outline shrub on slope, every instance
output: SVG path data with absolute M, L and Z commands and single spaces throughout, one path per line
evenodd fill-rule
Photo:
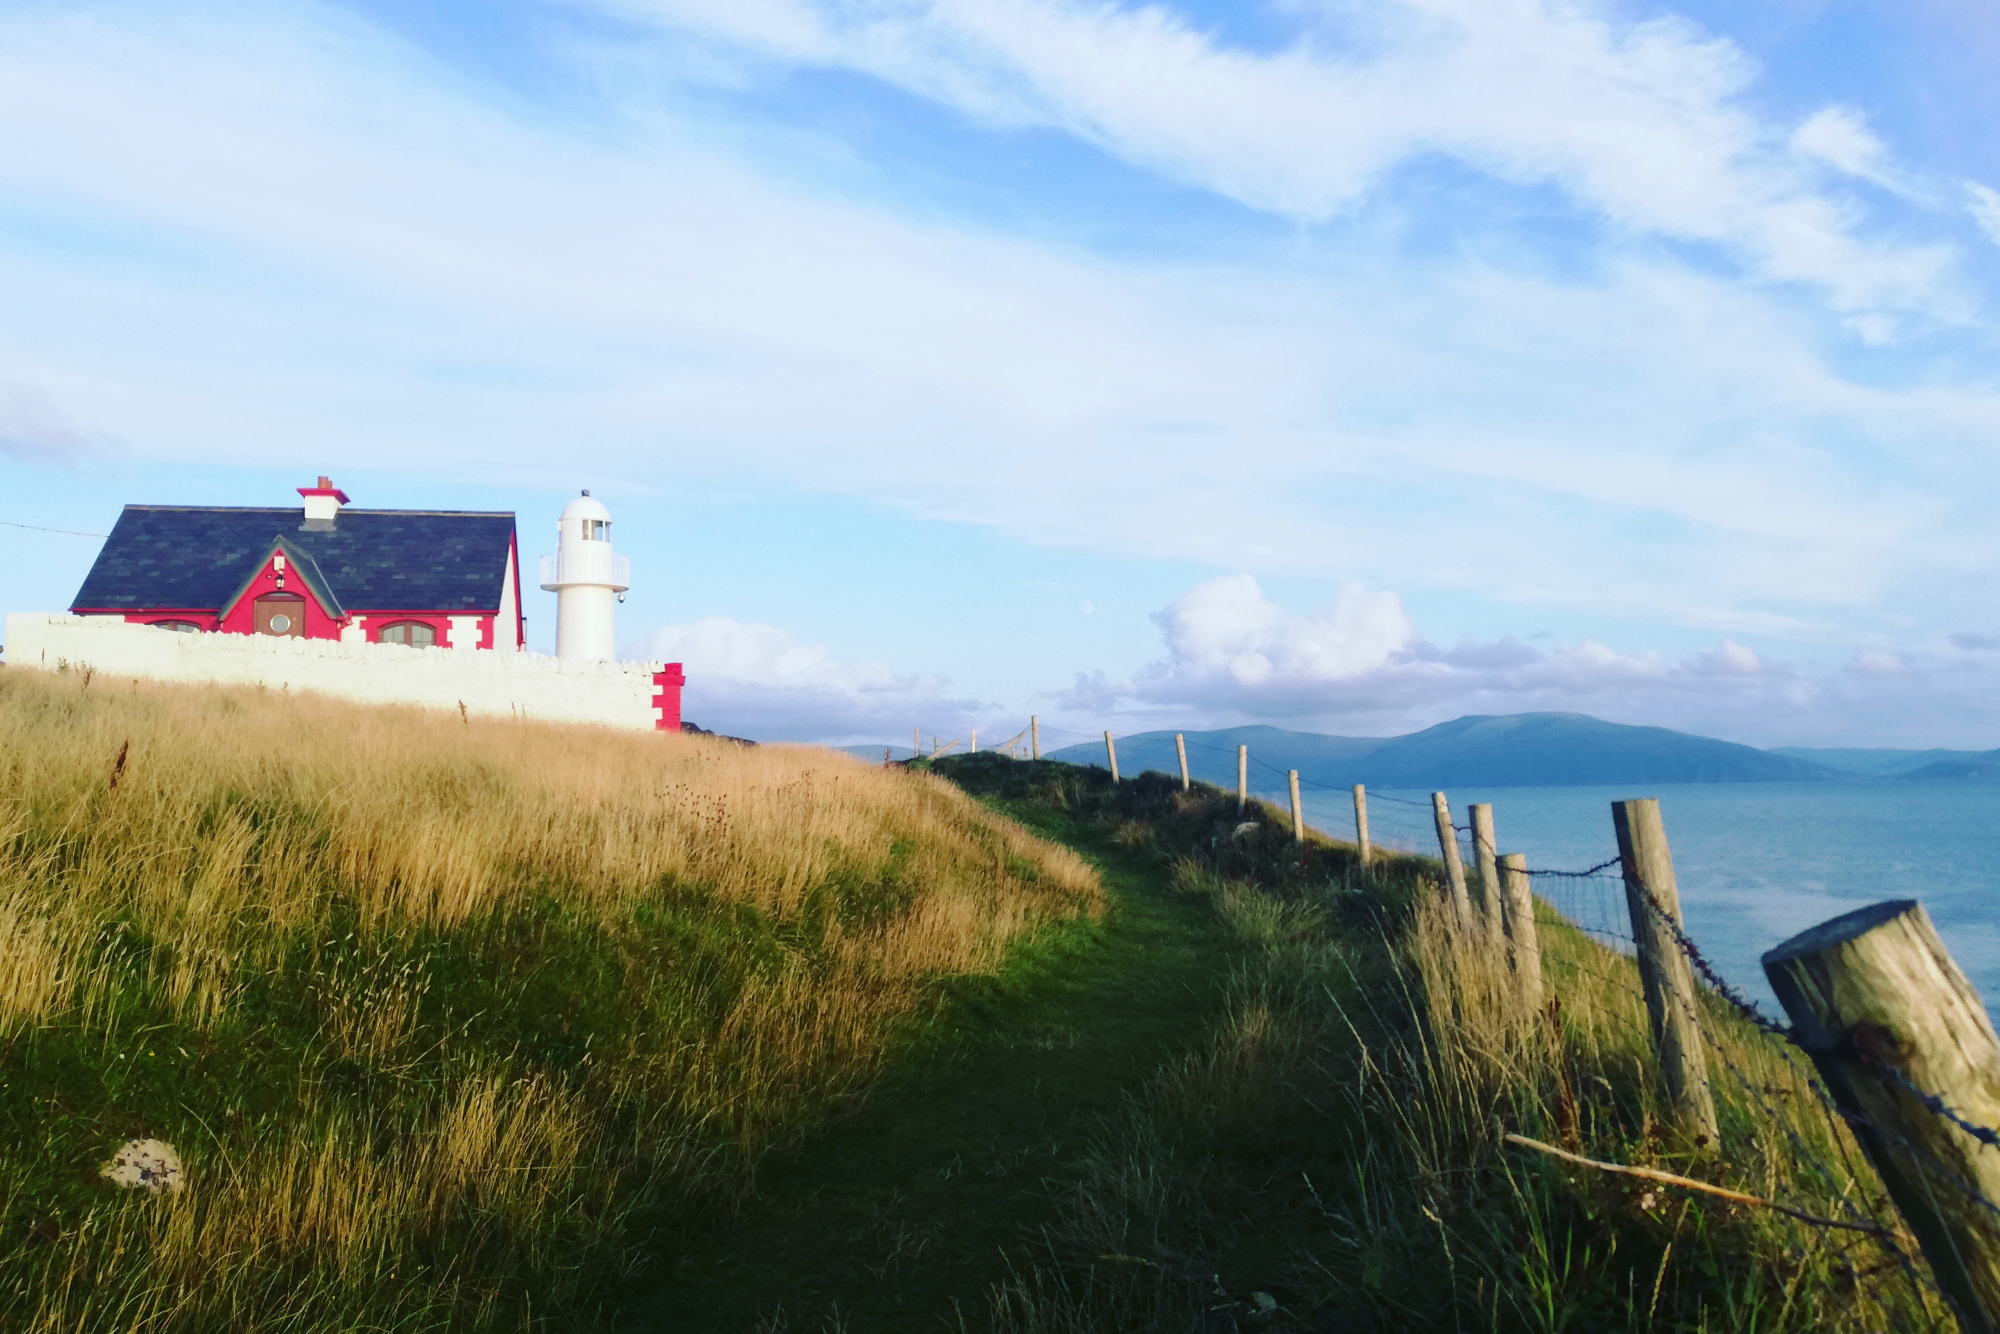
M 635 1216 L 680 1222 L 727 1204 L 760 1151 L 866 1081 L 945 975 L 985 970 L 1039 921 L 1097 911 L 1094 873 L 929 776 L 870 769 L 834 754 L 378 709 L 265 692 L 157 686 L 0 670 L 0 1324 L 11 1330 L 428 1328 L 512 1325 L 575 1302 L 635 1253 Z M 184 1159 L 186 1189 L 157 1197 L 118 1189 L 97 1176 L 120 1143 L 142 1136 L 170 1140 Z

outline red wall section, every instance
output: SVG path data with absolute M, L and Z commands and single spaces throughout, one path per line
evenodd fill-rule
M 653 704 L 661 709 L 661 716 L 655 725 L 658 730 L 679 732 L 681 725 L 681 699 L 685 676 L 680 663 L 668 663 L 663 670 L 654 674 L 652 680 L 657 689 L 653 699 Z
M 268 558 L 257 576 L 230 607 L 223 609 L 219 628 L 223 633 L 254 634 L 253 605 L 258 597 L 266 593 L 280 591 L 297 594 L 305 598 L 305 622 L 304 637 L 318 639 L 338 639 L 341 624 L 326 613 L 303 578 L 294 570 L 287 569 L 283 589 L 277 585 L 278 573 Z

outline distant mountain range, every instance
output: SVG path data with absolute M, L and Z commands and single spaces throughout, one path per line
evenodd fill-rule
M 1785 747 L 1772 749 L 1771 753 L 1822 765 L 1842 773 L 1873 777 L 1906 777 L 1916 779 L 1979 779 L 2000 777 L 2000 751 L 1960 751 L 1941 749 L 1917 750 L 1881 749 L 1834 749 Z
M 1191 774 L 1222 786 L 1235 785 L 1237 746 L 1248 745 L 1253 764 L 1252 787 L 1272 787 L 1274 773 L 1296 768 L 1306 781 L 1334 785 L 1360 783 L 1389 789 L 1822 780 L 1838 776 L 1828 765 L 1663 728 L 1621 725 L 1570 712 L 1464 717 L 1408 735 L 1388 738 L 1341 737 L 1256 726 L 1186 733 Z M 1147 732 L 1117 739 L 1120 769 L 1133 774 L 1148 769 L 1178 773 L 1172 732 Z M 1078 763 L 1105 764 L 1103 745 L 1083 744 L 1054 752 L 1052 757 Z
M 1465 717 L 1399 737 L 1347 737 L 1258 726 L 1185 732 L 1192 776 L 1224 787 L 1235 786 L 1237 746 L 1249 746 L 1253 788 L 1267 791 L 1282 784 L 1285 771 L 1296 768 L 1306 782 L 1340 787 L 1356 783 L 1390 789 L 1841 780 L 1859 777 L 1954 781 L 2000 781 L 2000 751 L 1792 748 L 1766 750 L 1663 728 L 1617 724 L 1576 713 L 1550 713 Z M 1129 776 L 1149 769 L 1178 774 L 1172 731 L 1155 731 L 1119 737 L 1117 743 L 1120 770 Z M 1102 767 L 1106 763 L 1103 745 L 1094 741 L 1049 752 L 1049 758 Z M 864 760 L 879 761 L 884 747 L 845 747 Z M 895 759 L 909 758 L 908 747 L 893 747 Z

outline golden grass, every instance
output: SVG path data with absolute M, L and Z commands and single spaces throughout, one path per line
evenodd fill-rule
M 989 813 L 947 783 L 803 748 L 750 749 L 712 740 L 455 717 L 245 689 L 175 687 L 8 670 L 0 672 L 0 1123 L 18 1145 L 0 1164 L 0 1324 L 10 1330 L 421 1327 L 509 1322 L 631 1259 L 624 1219 L 638 1206 L 693 1217 L 739 1190 L 757 1152 L 869 1078 L 944 975 L 987 970 L 1042 921 L 1098 911 L 1101 891 L 1083 860 Z M 136 1199 L 75 1179 L 138 1129 L 176 1142 L 190 1185 L 173 1199 Z

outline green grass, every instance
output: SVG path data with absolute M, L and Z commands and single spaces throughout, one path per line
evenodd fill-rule
M 266 692 L 165 687 L 0 670 L 0 1330 L 21 1331 L 481 1330 L 587 1324 L 608 1286 L 632 1272 L 649 1229 L 711 1227 L 750 1190 L 760 1161 L 866 1089 L 955 981 L 992 972 L 1012 944 L 1094 914 L 1101 895 L 1089 869 L 930 776 L 874 770 L 833 755 L 379 710 Z M 185 1162 L 185 1189 L 154 1198 L 102 1181 L 98 1169 L 127 1138 L 167 1139 Z
M 1038 832 L 1084 850 L 1098 868 L 1112 902 L 1102 922 L 1068 924 L 1016 949 L 996 975 L 950 981 L 946 1006 L 897 1056 L 893 1070 L 844 1116 L 761 1164 L 755 1197 L 720 1235 L 665 1234 L 658 1244 L 660 1271 L 630 1294 L 618 1321 L 619 1329 L 676 1331 L 811 1330 L 929 1331 L 978 1314 L 1061 1212 L 1049 1183 L 1076 1176 L 1094 1140 L 1124 1113 L 1130 1093 L 1213 1017 L 1233 951 L 1200 904 L 1166 890 L 1152 855 L 1117 844 L 1106 830 L 1040 807 L 1000 802 Z
M 1691 1192 L 1571 1168 L 1498 1141 L 1509 1130 L 1606 1160 L 1665 1168 L 1843 1218 L 1848 1207 L 1894 1222 L 1880 1185 L 1843 1129 L 1824 1116 L 1779 1046 L 1705 995 L 1701 1007 L 1722 1130 L 1721 1149 L 1691 1144 L 1673 1130 L 1655 1073 L 1633 965 L 1555 921 L 1545 928 L 1542 959 L 1554 1006 L 1524 1012 L 1502 956 L 1455 931 L 1427 863 L 1403 858 L 1364 876 L 1338 845 L 1299 855 L 1272 811 L 1239 841 L 1233 799 L 1212 789 L 1187 796 L 1156 774 L 1119 785 L 1035 769 L 943 765 L 970 788 L 1042 803 L 1152 849 L 1163 872 L 1241 945 L 1215 1018 L 1189 1047 L 1161 1065 L 1063 1189 L 1065 1204 L 1045 1243 L 966 1327 L 1016 1334 L 1239 1330 L 1761 1331 L 1950 1329 L 1946 1312 L 1876 1239 L 1823 1230 Z

